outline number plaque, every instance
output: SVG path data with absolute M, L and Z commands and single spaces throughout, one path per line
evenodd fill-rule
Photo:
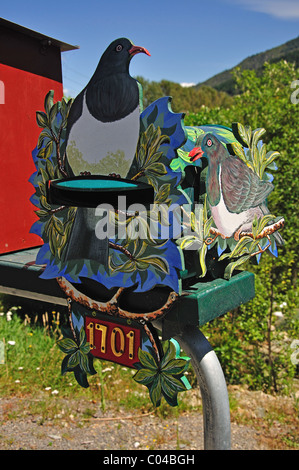
M 142 337 L 140 328 L 135 325 L 118 323 L 87 316 L 85 318 L 85 328 L 87 339 L 91 348 L 91 354 L 98 358 L 114 362 L 133 368 L 135 363 L 139 362 L 138 355 L 138 350 L 141 346 Z

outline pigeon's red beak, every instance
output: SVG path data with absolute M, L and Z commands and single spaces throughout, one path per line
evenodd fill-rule
M 146 49 L 142 47 L 133 45 L 128 52 L 129 52 L 130 56 L 132 57 L 137 54 L 140 53 L 144 53 L 150 56 L 150 54 L 147 49 Z
M 194 147 L 191 152 L 190 150 L 189 157 L 192 162 L 193 162 L 201 158 L 204 153 L 202 149 L 199 147 Z

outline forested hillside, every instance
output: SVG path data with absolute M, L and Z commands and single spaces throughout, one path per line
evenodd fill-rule
M 233 96 L 240 93 L 240 88 L 237 84 L 234 74 L 237 69 L 242 70 L 255 70 L 258 76 L 262 75 L 265 63 L 275 63 L 284 60 L 290 63 L 294 63 L 295 67 L 299 67 L 299 37 L 279 46 L 251 56 L 245 59 L 235 67 L 224 71 L 195 86 L 184 87 L 177 83 L 163 79 L 159 82 L 151 82 L 142 77 L 136 77 L 143 87 L 144 103 L 144 108 L 162 96 L 172 96 L 173 100 L 172 105 L 173 112 L 196 112 L 203 105 L 212 108 L 220 107 L 225 108 L 230 107 L 234 102 Z
M 299 35 L 298 37 L 281 45 L 263 52 L 253 55 L 245 59 L 235 67 L 224 71 L 214 76 L 202 83 L 200 83 L 195 87 L 198 89 L 208 86 L 212 87 L 219 91 L 224 91 L 233 96 L 240 91 L 236 86 L 236 82 L 232 72 L 237 68 L 241 70 L 255 70 L 259 76 L 262 72 L 263 68 L 265 62 L 274 63 L 284 59 L 288 62 L 295 63 L 295 67 L 299 67 Z

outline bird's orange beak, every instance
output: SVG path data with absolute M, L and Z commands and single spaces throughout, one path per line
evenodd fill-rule
M 152 55 L 148 52 L 148 50 L 142 47 L 133 45 L 128 52 L 129 52 L 130 56 L 132 57 L 137 54 L 140 53 L 144 53 L 148 55 L 148 56 Z
M 204 153 L 202 149 L 199 147 L 194 147 L 189 153 L 189 157 L 192 162 L 193 162 L 201 158 Z

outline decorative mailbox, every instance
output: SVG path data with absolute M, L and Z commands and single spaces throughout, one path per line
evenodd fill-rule
M 61 373 L 72 372 L 83 387 L 88 387 L 88 374 L 95 374 L 93 359 L 107 359 L 136 369 L 135 380 L 148 387 L 152 403 L 159 405 L 163 396 L 170 405 L 177 405 L 177 393 L 191 387 L 185 376 L 190 358 L 181 357 L 178 345 L 172 338 L 173 324 L 196 324 L 190 316 L 197 315 L 197 325 L 209 320 L 204 310 L 213 310 L 211 299 L 217 299 L 218 315 L 254 296 L 252 275 L 236 273 L 237 268 L 250 259 L 257 261 L 265 251 L 277 255 L 277 245 L 284 243 L 278 231 L 283 226 L 284 220 L 269 213 L 266 200 L 273 187 L 271 174 L 278 152 L 268 151 L 261 139 L 265 129 L 253 130 L 235 122 L 230 129 L 219 125 L 185 127 L 182 114 L 172 113 L 170 97 L 162 97 L 143 110 L 140 85 L 129 74 L 129 61 L 138 53 L 149 54 L 147 50 L 122 37 L 111 43 L 102 56 L 91 80 L 74 101 L 55 101 L 55 93 L 50 91 L 46 94 L 44 111 L 37 111 L 37 125 L 42 128 L 33 156 L 36 169 L 30 180 L 36 190 L 30 201 L 37 207 L 36 213 L 39 219 L 30 230 L 45 241 L 38 254 L 37 263 L 45 266 L 42 279 L 55 278 L 68 299 L 69 309 L 69 328 L 58 345 L 65 354 Z M 162 322 L 162 341 L 157 336 L 156 322 Z M 227 300 L 218 301 L 226 293 Z

